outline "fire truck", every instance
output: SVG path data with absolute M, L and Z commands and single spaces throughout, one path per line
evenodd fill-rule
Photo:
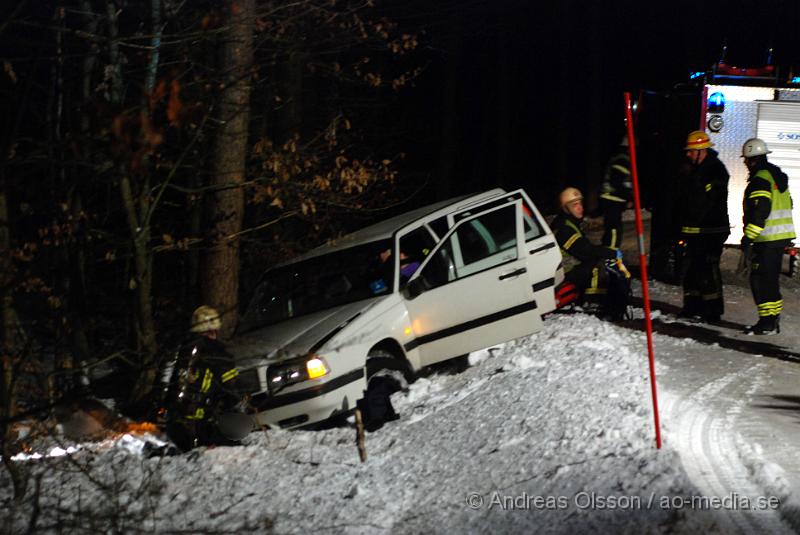
M 698 129 L 707 131 L 730 175 L 728 209 L 732 229 L 727 243 L 738 244 L 743 234 L 742 215 L 742 201 L 748 174 L 741 157 L 741 147 L 748 138 L 757 137 L 763 139 L 771 152 L 769 161 L 780 167 L 789 177 L 789 187 L 794 200 L 793 217 L 796 225 L 800 225 L 800 76 L 770 64 L 754 68 L 742 68 L 720 61 L 707 70 L 692 73 L 687 81 L 666 92 L 642 92 L 637 107 L 637 128 L 641 135 L 642 165 L 641 172 L 653 211 L 651 242 L 651 264 L 660 263 L 664 271 L 660 277 L 657 268 L 655 276 L 664 280 L 679 278 L 680 264 L 674 249 L 677 238 L 677 223 L 674 218 L 676 204 L 680 202 L 670 185 L 675 183 L 680 161 L 684 157 L 683 144 L 689 131 Z M 792 276 L 797 273 L 797 250 L 792 247 L 787 250 L 786 268 Z

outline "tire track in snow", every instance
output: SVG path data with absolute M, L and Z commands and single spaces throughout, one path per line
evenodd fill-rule
M 742 371 L 730 373 L 695 390 L 681 394 L 667 392 L 665 407 L 670 418 L 668 434 L 674 447 L 678 452 L 687 474 L 703 496 L 723 498 L 730 496 L 746 497 L 753 502 L 765 493 L 747 478 L 748 471 L 738 454 L 733 421 L 740 412 L 753 388 L 745 388 L 763 365 L 756 364 Z M 780 518 L 777 511 L 716 510 L 711 513 L 723 532 L 728 533 L 733 532 L 746 534 L 777 533 L 793 533 Z

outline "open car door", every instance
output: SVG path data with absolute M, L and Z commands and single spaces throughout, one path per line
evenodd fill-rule
M 421 364 L 426 365 L 539 331 L 542 324 L 528 271 L 523 222 L 522 199 L 502 196 L 453 214 L 453 226 L 429 255 L 403 291 L 415 339 L 406 344 L 406 350 L 419 349 Z

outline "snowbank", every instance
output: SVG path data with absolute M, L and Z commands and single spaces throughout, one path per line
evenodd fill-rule
M 131 447 L 130 439 L 87 445 L 69 455 L 27 462 L 38 497 L 12 507 L 8 475 L 0 475 L 3 523 L 11 533 L 27 529 L 36 508 L 36 532 L 152 531 L 305 533 L 313 529 L 347 533 L 484 532 L 580 533 L 613 531 L 622 533 L 714 531 L 709 517 L 683 507 L 671 507 L 670 498 L 695 494 L 674 450 L 655 448 L 644 336 L 581 314 L 548 317 L 542 333 L 471 355 L 471 367 L 458 375 L 433 375 L 416 381 L 408 392 L 396 394 L 394 402 L 402 418 L 367 436 L 368 462 L 359 463 L 354 429 L 344 427 L 321 431 L 276 431 L 251 433 L 244 447 L 203 449 L 182 456 L 147 459 Z

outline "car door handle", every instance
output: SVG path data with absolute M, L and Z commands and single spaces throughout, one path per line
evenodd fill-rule
M 527 272 L 527 269 L 524 267 L 522 267 L 518 269 L 504 274 L 502 274 L 498 277 L 501 281 L 506 279 L 511 278 L 518 276 Z

